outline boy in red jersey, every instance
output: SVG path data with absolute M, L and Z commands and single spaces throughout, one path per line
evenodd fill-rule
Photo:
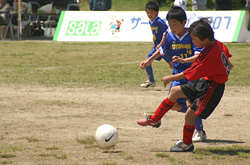
M 192 143 L 192 138 L 195 128 L 195 117 L 197 116 L 200 118 L 205 119 L 211 114 L 218 104 L 224 92 L 225 83 L 228 79 L 229 70 L 233 68 L 233 66 L 229 60 L 228 60 L 231 56 L 226 46 L 222 43 L 214 39 L 214 34 L 213 30 L 209 24 L 208 19 L 202 18 L 191 25 L 189 29 L 189 34 L 191 35 L 193 43 L 199 48 L 204 47 L 199 56 L 195 60 L 190 67 L 183 72 L 175 75 L 165 76 L 160 80 L 164 82 L 164 86 L 165 86 L 172 81 L 181 79 L 186 78 L 190 81 L 199 80 L 191 83 L 178 86 L 171 88 L 170 92 L 167 98 L 161 103 L 157 109 L 154 114 L 149 120 L 156 122 L 162 118 L 162 116 L 172 108 L 176 102 L 178 98 L 187 98 L 190 104 L 190 106 L 185 114 L 185 124 L 183 130 L 183 140 L 178 141 L 170 150 L 172 152 L 179 152 L 194 151 L 194 146 Z M 181 60 L 177 57 L 173 57 L 175 61 Z

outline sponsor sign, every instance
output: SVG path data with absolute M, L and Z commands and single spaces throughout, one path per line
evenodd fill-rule
M 149 23 L 149 19 L 144 11 L 133 12 L 125 11 L 79 11 L 62 11 L 53 40 L 56 41 L 127 41 L 136 42 L 140 41 L 145 42 L 152 42 L 152 34 Z M 187 11 L 187 20 L 186 27 L 188 27 L 195 21 L 203 17 L 207 17 L 212 21 L 211 25 L 215 33 L 215 38 L 223 42 L 246 42 L 249 33 L 246 28 L 246 11 Z M 160 11 L 159 15 L 167 24 L 166 17 L 167 12 Z

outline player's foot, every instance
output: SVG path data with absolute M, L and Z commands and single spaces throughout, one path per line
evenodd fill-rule
M 206 137 L 207 139 L 205 131 L 197 131 L 195 135 L 192 139 L 193 142 L 202 142 L 206 141 Z
M 148 79 L 146 82 L 140 85 L 141 87 L 146 88 L 151 87 L 155 87 L 155 82 L 150 82 Z
M 179 140 L 170 150 L 170 152 L 192 152 L 194 149 L 194 145 L 193 144 L 187 145 L 181 140 Z
M 160 127 L 161 123 L 161 120 L 157 121 L 155 121 L 150 118 L 152 115 L 151 115 L 147 116 L 147 117 L 143 119 L 139 119 L 137 120 L 137 124 L 143 126 L 151 126 L 156 128 Z

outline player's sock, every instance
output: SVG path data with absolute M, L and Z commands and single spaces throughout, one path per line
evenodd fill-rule
M 162 101 L 162 102 L 159 106 L 155 112 L 153 116 L 151 116 L 151 119 L 155 121 L 159 121 L 165 114 L 166 113 L 174 106 L 175 102 L 170 101 L 167 97 L 166 99 Z
M 203 126 L 202 119 L 198 117 L 196 117 L 195 120 L 195 129 L 198 131 L 203 131 Z
M 190 145 L 192 143 L 192 139 L 195 128 L 195 125 L 191 126 L 190 126 L 185 123 L 183 130 L 183 141 L 186 145 Z
M 182 107 L 183 108 L 179 111 L 178 112 L 186 113 L 185 112 L 187 111 L 187 107 L 186 103 L 181 103 Z
M 154 82 L 154 78 L 152 65 L 145 67 L 145 69 L 148 75 L 149 79 L 150 82 Z

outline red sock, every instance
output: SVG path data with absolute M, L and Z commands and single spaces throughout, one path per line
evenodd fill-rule
M 195 125 L 191 126 L 190 126 L 185 123 L 183 130 L 183 141 L 186 145 L 190 145 L 192 143 L 192 139 L 195 128 Z
M 155 121 L 159 121 L 165 114 L 166 113 L 174 106 L 175 102 L 170 101 L 167 97 L 166 99 L 162 101 L 162 102 L 159 106 L 155 112 L 153 116 L 151 116 L 151 119 Z

